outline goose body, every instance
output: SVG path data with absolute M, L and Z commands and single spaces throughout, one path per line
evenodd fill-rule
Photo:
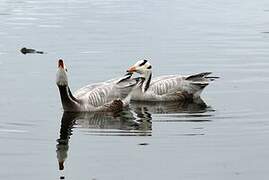
M 136 101 L 153 101 L 157 102 L 168 101 L 188 101 L 186 100 L 195 101 L 200 101 L 200 95 L 204 88 L 212 82 L 216 77 L 210 77 L 211 72 L 205 72 L 197 74 L 187 76 L 177 75 L 172 75 L 160 76 L 152 79 L 152 73 L 151 69 L 152 67 L 147 60 L 138 61 L 138 62 L 127 70 L 127 71 L 131 73 L 136 72 L 142 75 L 143 80 L 142 85 L 136 88 L 132 93 L 131 100 Z
M 59 89 L 62 104 L 64 111 L 80 112 L 105 111 L 111 111 L 113 112 L 122 110 L 122 108 L 128 105 L 130 101 L 130 94 L 134 87 L 139 83 L 139 79 L 129 79 L 130 76 L 119 79 L 115 79 L 103 82 L 92 84 L 78 89 L 73 95 L 69 87 L 67 76 L 67 72 L 64 65 L 63 60 L 58 60 L 58 69 L 56 79 L 56 83 Z

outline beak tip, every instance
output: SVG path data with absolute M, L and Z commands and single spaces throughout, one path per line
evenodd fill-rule
M 130 67 L 127 71 L 128 73 L 132 73 L 136 72 L 136 68 L 134 67 Z
M 64 68 L 64 63 L 62 59 L 59 59 L 58 62 L 58 68 Z

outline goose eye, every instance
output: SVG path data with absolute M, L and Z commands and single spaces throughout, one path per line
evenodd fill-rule
M 67 71 L 69 70 L 65 69 L 66 72 L 69 72 Z

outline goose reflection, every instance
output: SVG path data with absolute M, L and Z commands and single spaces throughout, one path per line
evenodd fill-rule
M 81 118 L 81 116 L 77 118 L 76 123 L 76 127 L 83 128 L 85 132 L 89 135 L 97 135 L 102 136 L 100 135 L 115 136 L 113 135 L 120 136 L 127 136 L 125 135 L 131 136 L 135 135 L 136 136 L 150 136 L 151 134 L 151 114 L 146 114 L 143 116 L 138 116 L 133 112 L 129 110 L 125 110 L 127 111 L 123 111 L 118 114 L 105 113 L 84 113 Z
M 163 114 L 174 115 L 179 116 L 185 113 L 189 115 L 196 113 L 198 118 L 203 116 L 207 116 L 206 112 L 211 110 L 202 100 L 198 103 L 186 102 L 185 103 L 173 102 L 165 103 L 133 102 L 130 105 L 129 109 L 116 114 L 112 113 L 103 113 L 99 112 L 91 113 L 80 113 L 64 112 L 61 120 L 60 137 L 57 141 L 56 149 L 59 166 L 59 170 L 64 170 L 64 163 L 67 158 L 68 154 L 69 145 L 69 141 L 73 131 L 71 130 L 74 128 L 78 128 L 83 129 L 83 133 L 86 133 L 87 135 L 100 136 L 151 136 L 152 124 L 152 114 Z
M 68 156 L 69 144 L 70 137 L 73 133 L 73 128 L 79 128 L 86 129 L 92 135 L 102 135 L 133 136 L 151 136 L 151 114 L 148 113 L 143 116 L 136 116 L 132 111 L 126 110 L 116 114 L 114 113 L 103 113 L 99 112 L 93 113 L 88 113 L 84 112 L 82 113 L 64 112 L 61 120 L 60 137 L 57 141 L 56 149 L 57 157 L 59 165 L 59 170 L 64 170 L 64 163 Z
M 141 102 L 137 101 L 133 102 L 130 104 L 130 108 L 134 110 L 134 112 L 139 116 L 137 117 L 142 117 L 146 115 L 147 114 L 166 114 L 185 113 L 203 113 L 209 111 L 213 111 L 210 106 L 208 106 L 202 99 L 198 99 L 200 100 L 196 102 Z

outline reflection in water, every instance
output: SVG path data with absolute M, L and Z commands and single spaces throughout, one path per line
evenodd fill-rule
M 151 113 L 167 114 L 178 113 L 201 113 L 207 111 L 207 107 L 205 103 L 196 104 L 194 103 L 181 103 L 177 102 L 169 103 L 149 103 L 133 102 L 130 106 L 131 110 L 135 111 L 135 115 L 130 111 L 124 111 L 120 113 L 116 114 L 108 113 L 78 113 L 64 112 L 62 117 L 60 133 L 60 137 L 57 141 L 57 156 L 59 164 L 59 170 L 64 170 L 64 161 L 66 160 L 69 147 L 69 140 L 72 133 L 72 129 L 74 126 L 79 128 L 88 129 L 87 133 L 91 135 L 103 135 L 109 136 L 113 135 L 120 136 L 151 136 Z
M 64 168 L 64 162 L 67 157 L 67 153 L 69 148 L 69 139 L 72 134 L 72 130 L 73 126 L 75 123 L 76 114 L 74 113 L 64 113 L 62 117 L 60 132 L 60 137 L 61 138 L 57 139 L 58 144 L 56 145 L 57 151 L 56 149 L 57 155 L 57 157 L 59 165 L 59 170 L 63 170 Z
M 72 128 L 81 128 L 86 135 L 103 136 L 151 136 L 152 125 L 151 122 L 151 113 L 158 114 L 173 115 L 180 116 L 180 113 L 191 116 L 202 117 L 207 115 L 202 115 L 203 113 L 208 111 L 208 106 L 202 101 L 199 103 L 182 103 L 178 102 L 162 103 L 150 103 L 134 102 L 130 105 L 130 109 L 116 114 L 112 113 L 85 113 L 87 112 L 80 113 L 64 112 L 61 120 L 60 137 L 57 141 L 57 157 L 59 165 L 59 170 L 64 170 L 64 163 L 67 157 L 69 146 L 69 140 L 72 134 Z M 149 145 L 146 143 L 142 143 L 138 145 Z M 64 175 L 60 178 L 63 179 Z
M 59 165 L 59 170 L 64 170 L 64 163 L 67 157 L 69 146 L 69 140 L 72 134 L 72 128 L 77 127 L 85 129 L 89 129 L 91 135 L 103 135 L 134 136 L 151 136 L 151 116 L 148 112 L 144 115 L 139 115 L 136 118 L 131 111 L 126 111 L 121 112 L 116 114 L 112 113 L 85 113 L 87 112 L 80 113 L 64 112 L 61 120 L 60 137 L 57 141 L 56 149 L 57 157 Z
M 134 109 L 135 112 L 142 117 L 146 114 L 152 113 L 157 114 L 164 114 L 183 113 L 203 113 L 209 110 L 210 109 L 202 99 L 201 100 L 200 98 L 198 103 L 182 102 L 132 102 L 130 105 L 131 109 Z
M 151 114 L 146 114 L 143 116 L 137 117 L 136 118 L 132 111 L 127 111 L 127 110 L 117 114 L 105 113 L 84 113 L 77 117 L 76 123 L 76 127 L 84 128 L 83 129 L 87 135 L 110 136 L 150 136 L 151 134 Z

